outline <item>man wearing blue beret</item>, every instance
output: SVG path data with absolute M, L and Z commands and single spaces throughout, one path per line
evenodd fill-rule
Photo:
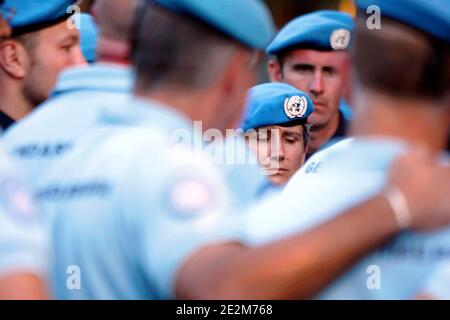
M 98 57 L 97 63 L 85 67 L 71 66 L 62 71 L 53 90 L 51 97 L 42 104 L 27 117 L 10 128 L 2 137 L 2 144 L 13 160 L 21 165 L 32 188 L 55 162 L 75 147 L 77 139 L 93 127 L 100 108 L 116 104 L 121 108 L 127 106 L 127 100 L 132 88 L 132 74 L 129 57 L 131 42 L 131 32 L 137 1 L 107 0 L 97 0 L 93 8 L 100 26 L 100 32 L 96 54 L 89 51 L 88 59 Z M 89 25 L 84 20 L 80 20 L 83 15 L 75 17 L 75 21 L 81 28 L 82 37 Z M 87 42 L 92 46 L 96 45 L 97 40 L 92 39 Z
M 0 107 L 1 121 L 0 126 L 5 130 L 15 121 L 21 119 L 29 113 L 38 105 L 47 99 L 59 73 L 63 69 L 71 65 L 85 63 L 79 47 L 79 35 L 77 30 L 69 28 L 67 20 L 70 16 L 70 7 L 74 1 L 64 0 L 41 1 L 37 0 L 6 0 L 2 6 L 2 10 L 6 15 L 12 29 L 11 37 L 1 42 L 0 47 L 0 85 L 2 89 L 0 93 Z
M 284 83 L 268 83 L 256 86 L 250 89 L 248 94 L 246 112 L 242 127 L 249 139 L 251 149 L 257 154 L 259 162 L 272 184 L 282 187 L 304 163 L 308 147 L 310 132 L 306 121 L 314 109 L 313 104 L 308 96 L 296 88 Z
M 350 15 L 338 11 L 322 10 L 303 15 L 291 21 L 282 28 L 272 42 L 266 49 L 266 53 L 272 56 L 268 63 L 268 71 L 271 81 L 284 82 L 291 84 L 310 96 L 315 106 L 315 110 L 308 120 L 311 125 L 311 139 L 308 151 L 309 156 L 330 141 L 338 140 L 347 134 L 347 120 L 340 108 L 341 100 L 348 90 L 349 49 L 352 42 L 352 32 L 354 28 L 354 21 Z
M 11 299 L 41 299 L 46 297 L 46 286 L 43 280 L 46 276 L 47 259 L 46 254 L 46 236 L 39 216 L 27 189 L 19 177 L 20 173 L 11 163 L 4 153 L 0 151 L 0 271 L 0 300 Z M 7 38 L 11 31 L 7 22 L 0 12 L 0 38 Z
M 254 82 L 257 74 L 256 51 L 264 49 L 273 37 L 275 28 L 267 7 L 259 0 L 202 1 L 196 0 L 157 0 L 142 1 L 137 13 L 133 60 L 136 71 L 135 96 L 126 101 L 105 99 L 85 107 L 98 107 L 88 115 L 94 117 L 96 128 L 87 128 L 71 152 L 60 157 L 44 175 L 40 175 L 35 189 L 55 234 L 64 236 L 52 238 L 53 269 L 58 271 L 51 275 L 52 289 L 57 298 L 113 298 L 118 299 L 169 298 L 174 296 L 175 273 L 188 255 L 206 241 L 220 241 L 234 231 L 223 228 L 228 223 L 222 220 L 222 207 L 233 208 L 238 212 L 242 207 L 234 205 L 238 194 L 248 194 L 247 185 L 254 182 L 242 180 L 246 173 L 233 175 L 234 190 L 228 187 L 228 181 L 220 170 L 202 153 L 198 154 L 186 143 L 175 144 L 172 138 L 178 131 L 201 139 L 203 132 L 195 132 L 193 121 L 201 122 L 203 129 L 223 132 L 227 129 L 236 127 L 241 116 L 247 91 Z M 74 263 L 83 270 L 83 282 L 80 290 L 69 290 L 66 285 L 66 268 Z M 99 50 L 104 40 L 111 44 L 117 44 L 114 33 L 107 28 L 109 19 L 96 8 L 95 13 L 101 29 Z M 110 229 L 107 225 L 120 223 L 121 218 L 132 219 L 122 225 L 126 229 L 134 225 L 143 231 L 129 233 L 125 242 L 117 246 L 122 236 L 122 227 Z M 107 263 L 91 263 L 93 258 L 99 251 Z M 87 242 L 74 240 L 80 236 L 80 228 L 91 239 Z M 67 205 L 64 215 L 55 214 L 62 203 Z M 101 275 L 111 271 L 118 274 L 109 280 Z M 259 168 L 255 160 L 254 166 L 259 178 Z M 87 225 L 71 223 L 72 218 Z M 108 6 L 111 0 L 96 3 Z M 62 107 L 66 105 L 54 105 L 55 112 Z M 109 220 L 105 225 L 96 218 Z M 139 270 L 129 267 L 136 262 Z M 94 214 L 85 220 L 83 214 Z M 99 244 L 104 248 L 94 253 Z M 76 203 L 80 205 L 77 209 L 71 205 Z M 79 249 L 86 253 L 78 256 Z M 87 96 L 92 92 L 79 92 Z M 74 165 L 78 167 L 73 170 L 68 168 Z M 150 203 L 155 210 L 148 210 Z M 74 114 L 79 109 L 72 107 Z
M 32 187 L 34 187 L 52 166 L 61 158 L 76 147 L 78 140 L 91 129 L 96 127 L 99 114 L 106 108 L 122 110 L 135 102 L 131 96 L 133 75 L 130 65 L 130 55 L 132 48 L 132 29 L 135 10 L 139 1 L 105 0 L 96 0 L 92 13 L 98 22 L 100 31 L 97 43 L 97 54 L 88 56 L 96 56 L 97 61 L 88 68 L 71 67 L 62 72 L 50 98 L 25 119 L 8 130 L 1 141 L 12 158 L 21 164 Z M 255 158 L 247 164 L 224 163 L 222 168 L 231 189 L 236 191 L 233 199 L 243 206 L 261 195 L 258 190 L 267 185 L 267 179 L 261 174 Z M 234 148 L 231 142 L 225 145 L 225 150 L 218 151 L 225 156 L 234 156 Z M 256 158 L 238 138 L 238 148 L 249 157 Z M 86 26 L 85 21 L 80 21 L 82 42 Z M 247 181 L 247 188 L 237 189 L 234 185 L 241 185 L 240 181 Z M 238 112 L 232 115 L 238 118 L 241 114 Z M 92 46 L 94 41 L 88 41 Z
M 426 229 L 432 215 L 450 214 L 450 201 L 446 200 L 423 215 L 424 228 L 415 228 L 411 220 L 413 210 L 421 209 L 424 201 L 410 202 L 419 195 L 408 196 L 397 187 L 391 186 L 383 191 L 383 185 L 389 176 L 388 169 L 393 166 L 393 159 L 417 145 L 422 150 L 417 156 L 424 166 L 438 166 L 427 182 L 430 200 L 436 197 L 447 197 L 450 193 L 450 156 L 445 151 L 450 123 L 450 8 L 448 0 L 396 0 L 359 0 L 355 44 L 353 54 L 353 90 L 355 114 L 351 127 L 353 138 L 344 140 L 312 156 L 307 164 L 290 180 L 278 202 L 273 203 L 272 210 L 255 211 L 248 225 L 252 228 L 251 237 L 258 244 L 284 237 L 299 229 L 311 231 L 320 222 L 342 216 L 339 211 L 359 203 L 381 191 L 394 211 L 395 221 L 400 229 L 407 230 L 379 249 L 358 260 L 356 264 L 315 296 L 319 299 L 412 299 L 418 295 L 446 299 L 450 297 L 448 281 L 448 266 L 450 262 L 450 228 L 443 223 L 438 230 L 431 232 L 419 232 Z M 377 6 L 381 15 L 381 29 L 371 29 L 367 28 L 368 8 Z M 417 174 L 410 167 L 410 159 L 397 168 L 405 174 Z M 348 225 L 348 234 L 357 232 L 355 225 Z M 300 210 L 302 214 L 297 214 L 295 210 Z

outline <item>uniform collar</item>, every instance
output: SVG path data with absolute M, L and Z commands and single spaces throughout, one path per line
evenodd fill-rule
M 305 170 L 308 170 L 308 166 L 312 163 L 328 163 L 320 167 L 320 171 L 331 170 L 330 172 L 346 174 L 349 172 L 378 172 L 381 170 L 389 170 L 392 160 L 396 157 L 404 153 L 408 149 L 408 144 L 403 140 L 388 136 L 380 136 L 374 135 L 372 136 L 363 136 L 348 138 L 338 142 L 328 148 L 314 154 L 306 165 Z M 341 164 L 345 163 L 345 167 Z
M 361 151 L 361 155 L 365 155 L 368 157 L 376 158 L 378 154 L 402 153 L 406 150 L 410 149 L 412 145 L 407 141 L 402 139 L 389 136 L 377 135 L 366 135 L 368 136 L 353 137 L 351 142 L 353 147 Z M 440 151 L 436 157 L 444 164 L 450 164 L 450 154 L 445 150 Z
M 104 124 L 113 125 L 126 125 L 144 127 L 159 128 L 166 131 L 181 130 L 188 130 L 190 133 L 193 129 L 192 121 L 186 118 L 183 114 L 168 106 L 154 100 L 144 99 L 135 97 L 131 97 L 129 102 L 125 108 L 121 108 L 109 107 L 104 109 L 100 114 L 100 122 Z
M 4 131 L 8 129 L 11 125 L 15 123 L 15 121 L 7 115 L 4 113 L 0 111 L 0 129 L 2 129 Z
M 344 139 L 348 136 L 348 121 L 345 117 L 343 113 L 339 110 L 339 121 L 337 130 L 335 132 L 331 138 L 327 141 L 315 152 L 307 156 L 305 160 L 306 161 L 312 156 L 316 153 L 323 150 L 328 148 L 338 142 Z
M 52 96 L 58 95 L 70 91 L 85 91 L 83 90 L 97 91 L 131 92 L 133 81 L 133 73 L 131 67 L 123 64 L 107 63 L 98 63 L 87 66 L 79 67 L 71 67 L 61 72 L 56 85 L 52 93 Z
M 341 139 L 347 136 L 348 130 L 348 122 L 345 117 L 341 111 L 339 111 L 339 122 L 338 127 L 336 131 L 330 139 L 330 140 L 335 139 Z

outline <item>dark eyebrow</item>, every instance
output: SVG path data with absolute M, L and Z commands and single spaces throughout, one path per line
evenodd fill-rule
M 292 69 L 297 70 L 304 69 L 309 70 L 311 71 L 315 69 L 315 66 L 310 64 L 304 63 L 294 63 L 291 67 Z

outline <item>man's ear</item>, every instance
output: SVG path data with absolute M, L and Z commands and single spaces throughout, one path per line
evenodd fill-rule
M 224 86 L 226 92 L 230 93 L 236 90 L 242 90 L 241 85 L 242 80 L 245 80 L 242 76 L 244 68 L 249 68 L 249 56 L 247 52 L 243 50 L 240 50 L 235 52 L 230 60 L 228 65 L 224 73 L 222 78 Z M 246 92 L 248 88 L 246 88 L 245 91 Z
M 282 81 L 282 71 L 279 62 L 274 59 L 270 59 L 268 62 L 267 67 L 267 69 L 270 81 L 273 82 L 278 82 Z
M 3 41 L 0 45 L 0 67 L 11 77 L 17 79 L 22 79 L 25 77 L 30 65 L 30 59 L 27 51 L 23 45 L 16 41 L 8 39 Z
M 218 109 L 215 114 L 221 114 L 225 128 L 234 128 L 241 120 L 247 94 L 249 88 L 254 86 L 257 80 L 256 69 L 249 64 L 253 55 L 246 50 L 242 49 L 238 49 L 233 55 L 218 82 L 217 91 L 219 98 L 217 105 Z

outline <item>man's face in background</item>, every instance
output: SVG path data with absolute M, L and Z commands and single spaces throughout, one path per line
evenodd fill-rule
M 24 46 L 26 50 L 28 58 L 28 63 L 26 75 L 23 81 L 23 92 L 26 98 L 32 102 L 35 106 L 46 100 L 55 84 L 58 74 L 65 68 L 74 65 L 81 65 L 86 64 L 81 51 L 79 43 L 79 34 L 78 30 L 68 28 L 66 21 L 64 21 L 55 25 L 33 33 L 25 35 Z
M 274 60 L 270 60 L 268 68 L 269 74 L 271 81 L 278 81 L 290 84 L 309 95 L 313 101 L 315 109 L 308 121 L 316 129 L 325 126 L 338 116 L 340 101 L 346 89 L 348 80 L 348 52 L 344 51 L 321 51 L 306 49 L 298 49 L 287 52 L 282 58 L 282 64 Z

